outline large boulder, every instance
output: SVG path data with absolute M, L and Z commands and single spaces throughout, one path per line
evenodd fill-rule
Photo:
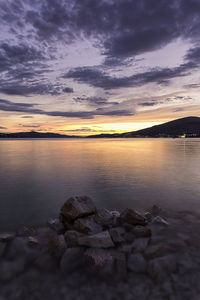
M 75 229 L 81 232 L 88 234 L 94 234 L 102 231 L 103 229 L 101 225 L 95 222 L 94 215 L 82 218 L 79 218 L 75 221 L 73 225 L 74 229 Z
M 147 264 L 142 254 L 138 253 L 134 254 L 131 254 L 128 258 L 127 265 L 129 270 L 137 273 L 144 273 L 146 271 L 147 265 Z
M 112 213 L 113 212 L 111 212 L 104 208 L 100 208 L 102 209 L 97 209 L 97 211 L 95 215 L 95 221 L 99 224 L 105 227 L 107 227 L 113 225 L 113 224 L 115 217 Z
M 111 238 L 109 231 L 106 230 L 106 231 L 101 232 L 94 235 L 91 235 L 80 237 L 78 241 L 80 246 L 81 245 L 90 247 L 101 248 L 108 248 L 113 247 L 115 246 Z
M 136 237 L 150 237 L 151 235 L 151 229 L 144 226 L 138 225 L 134 226 L 134 227 L 132 231 L 132 233 L 134 233 Z
M 75 230 L 67 230 L 64 235 L 66 241 L 68 246 L 71 247 L 75 247 L 79 245 L 79 238 L 83 236 L 84 236 L 84 234 L 79 232 Z
M 62 207 L 60 213 L 60 217 L 62 221 L 62 223 L 65 219 L 68 221 L 73 221 L 78 218 L 84 217 L 92 214 L 96 212 L 96 208 L 92 200 L 88 197 L 84 196 L 79 196 L 81 197 L 75 196 L 77 197 L 72 197 L 68 199 Z
M 83 255 L 84 249 L 79 247 L 75 248 L 70 248 L 66 249 L 65 253 L 64 253 L 60 262 L 60 268 L 61 272 L 65 274 L 69 274 L 82 266 L 84 262 Z
M 146 218 L 133 209 L 128 208 L 126 209 L 120 214 L 120 220 L 121 218 L 122 222 L 125 222 L 129 224 L 136 225 L 146 225 L 147 223 L 147 222 Z
M 126 275 L 127 270 L 126 265 L 126 261 L 125 254 L 119 252 L 115 250 L 105 249 L 93 249 L 89 248 L 84 254 L 84 255 L 86 259 L 86 264 L 88 268 L 89 271 L 93 271 L 95 273 L 93 274 L 104 276 L 107 281 L 111 279 L 124 278 Z M 110 276 L 109 278 L 107 277 Z

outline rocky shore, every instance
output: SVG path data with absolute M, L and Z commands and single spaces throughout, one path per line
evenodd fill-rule
M 89 197 L 71 197 L 61 208 L 59 218 L 48 221 L 48 225 L 40 228 L 26 227 L 14 234 L 0 234 L 0 300 L 52 300 L 91 299 L 164 300 L 200 300 L 200 215 L 188 212 L 177 212 L 163 211 L 155 205 L 146 212 L 138 212 L 131 208 L 126 209 L 122 212 L 114 211 L 109 211 L 103 208 L 98 209 Z

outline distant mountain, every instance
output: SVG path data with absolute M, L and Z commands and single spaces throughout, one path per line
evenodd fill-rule
M 44 133 L 40 132 L 31 131 L 29 132 L 8 133 L 0 133 L 0 138 L 77 138 L 77 136 L 73 136 L 63 135 L 55 133 L 49 133 L 51 132 Z
M 145 137 L 177 137 L 181 136 L 190 137 L 200 137 L 200 117 L 187 117 L 175 120 L 163 124 L 140 130 L 131 132 L 127 132 L 120 134 L 117 133 L 113 134 L 106 134 L 92 135 L 86 137 L 88 138 L 114 138 Z M 0 138 L 80 138 L 80 136 L 74 136 L 64 135 L 53 133 L 45 133 L 32 131 L 28 132 L 10 133 L 8 134 L 4 133 L 0 133 Z
M 148 128 L 136 131 L 123 133 L 121 134 L 105 134 L 89 136 L 91 138 L 105 138 L 103 137 L 112 138 L 119 137 L 119 138 L 123 137 L 127 138 L 132 137 L 177 137 L 185 135 L 187 138 L 187 136 L 192 137 L 200 137 L 200 118 L 198 117 L 186 117 L 179 119 L 175 120 L 159 125 L 158 125 Z

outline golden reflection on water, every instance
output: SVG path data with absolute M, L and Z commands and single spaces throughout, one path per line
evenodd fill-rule
M 200 139 L 82 139 L 46 140 L 0 140 L 0 197 L 1 201 L 0 206 L 0 225 L 4 226 L 7 221 L 11 219 L 12 226 L 21 222 L 25 224 L 31 220 L 36 223 L 57 214 L 58 209 L 68 196 L 78 194 L 85 194 L 93 197 L 98 205 L 114 209 L 121 209 L 127 206 L 142 208 L 154 203 L 166 206 L 200 209 L 199 197 L 200 191 L 200 171 L 199 167 L 200 157 Z M 14 202 L 18 209 L 11 218 L 8 207 L 12 207 Z

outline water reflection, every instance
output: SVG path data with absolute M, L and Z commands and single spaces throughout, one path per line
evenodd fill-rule
M 199 164 L 200 158 L 200 139 L 126 139 L 84 140 L 0 140 L 0 225 L 2 230 L 9 229 L 25 224 L 38 224 L 57 214 L 60 206 L 68 196 L 79 194 L 85 194 L 93 197 L 99 206 L 115 209 L 121 209 L 127 206 L 142 208 L 155 203 L 176 208 L 181 208 L 199 210 L 200 178 Z

